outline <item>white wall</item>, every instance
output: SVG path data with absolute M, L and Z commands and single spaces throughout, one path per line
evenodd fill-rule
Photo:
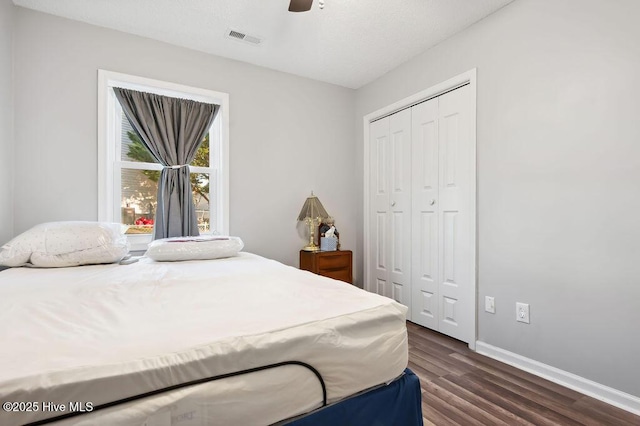
M 12 81 L 13 59 L 12 51 L 13 41 L 12 33 L 13 29 L 14 7 L 11 0 L 0 0 L 0 246 L 9 240 L 13 235 L 13 128 L 13 90 Z
M 638 331 L 640 324 L 640 76 L 640 2 L 633 0 L 519 0 L 357 91 L 356 98 L 358 185 L 362 188 L 362 116 L 472 68 L 478 69 L 477 140 L 478 146 L 479 336 L 480 340 L 640 397 L 640 342 Z M 531 304 L 531 325 L 515 322 L 515 301 Z M 496 315 L 484 313 L 482 306 L 485 294 L 496 297 Z M 358 218 L 362 217 L 362 197 L 360 192 Z
M 28 162 L 29 169 L 20 168 L 15 175 L 17 181 L 15 232 L 21 232 L 37 223 L 53 220 L 95 220 L 97 216 L 97 69 L 103 69 L 230 93 L 230 232 L 243 238 L 246 250 L 298 266 L 298 250 L 306 243 L 298 233 L 296 218 L 306 197 L 313 189 L 329 212 L 335 216 L 345 250 L 355 246 L 356 221 L 355 186 L 352 182 L 355 156 L 353 117 L 355 95 L 352 90 L 205 54 L 147 39 L 16 7 L 15 56 L 16 157 Z

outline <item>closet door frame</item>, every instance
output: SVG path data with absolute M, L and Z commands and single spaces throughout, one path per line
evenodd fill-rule
M 372 122 L 455 89 L 470 84 L 471 92 L 470 99 L 471 153 L 470 169 L 471 185 L 474 190 L 470 191 L 470 198 L 469 203 L 471 210 L 470 215 L 472 219 L 470 225 L 470 264 L 471 269 L 470 274 L 474 278 L 470 296 L 474 310 L 472 317 L 472 338 L 469 343 L 470 349 L 475 350 L 477 335 L 477 317 L 478 311 L 477 292 L 477 203 L 476 199 L 477 189 L 476 144 L 476 111 L 477 83 L 476 78 L 477 70 L 474 68 L 445 81 L 364 116 L 363 120 L 364 138 L 364 201 L 363 220 L 364 252 L 363 260 L 364 266 L 364 290 L 376 292 L 371 286 L 369 274 L 370 245 L 369 236 L 370 221 L 369 214 L 370 205 L 369 182 L 370 171 L 369 164 L 370 153 L 369 146 L 370 139 L 369 127 Z

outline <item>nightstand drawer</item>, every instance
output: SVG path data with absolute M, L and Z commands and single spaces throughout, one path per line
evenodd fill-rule
M 312 252 L 300 250 L 300 269 L 307 270 L 317 274 L 344 281 L 349 283 L 353 283 L 352 268 L 352 253 L 350 250 L 328 251 L 325 252 L 321 251 Z
M 337 280 L 344 281 L 350 284 L 352 280 L 351 273 L 350 269 L 337 269 L 335 270 L 328 270 L 322 271 L 322 275 L 326 277 L 332 278 Z
M 340 255 L 327 255 L 317 258 L 317 266 L 319 271 L 328 271 L 332 270 L 348 268 L 351 264 L 351 260 L 350 256 Z

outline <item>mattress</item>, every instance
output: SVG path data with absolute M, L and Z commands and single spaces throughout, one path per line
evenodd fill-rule
M 0 272 L 0 382 L 0 402 L 31 403 L 31 412 L 25 404 L 0 412 L 1 425 L 21 424 L 61 414 L 54 409 L 90 411 L 91 407 L 185 382 L 286 361 L 305 362 L 318 370 L 325 382 L 328 402 L 336 401 L 399 376 L 407 365 L 406 308 L 390 299 L 363 291 L 346 283 L 315 275 L 246 252 L 237 257 L 208 261 L 158 263 L 145 259 L 130 265 L 100 265 L 42 270 L 21 268 Z M 70 419 L 59 424 L 193 425 L 198 424 L 268 424 L 315 409 L 322 404 L 321 388 L 313 373 L 301 367 L 290 365 L 173 391 Z

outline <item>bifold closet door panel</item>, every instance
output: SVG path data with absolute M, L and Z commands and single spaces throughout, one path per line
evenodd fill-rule
M 473 337 L 473 316 L 475 312 L 473 298 L 475 274 L 471 257 L 471 221 L 476 219 L 471 216 L 471 171 L 475 169 L 472 143 L 470 108 L 470 86 L 464 86 L 439 97 L 439 191 L 438 215 L 439 219 L 438 251 L 439 265 L 439 331 L 462 341 L 469 342 Z
M 408 318 L 411 318 L 411 230 L 412 184 L 411 109 L 405 109 L 390 116 L 389 176 L 391 185 L 390 200 L 389 230 L 390 242 L 389 252 L 390 262 L 389 276 L 391 284 L 391 297 L 409 308 Z
M 379 294 L 389 297 L 411 308 L 410 272 L 411 268 L 411 110 L 404 110 L 370 124 L 370 194 L 369 265 L 370 288 Z
M 412 252 L 412 321 L 435 330 L 439 329 L 439 304 L 438 289 L 439 285 L 438 238 L 439 180 L 438 97 L 412 107 Z
M 389 202 L 390 198 L 388 164 L 389 138 L 389 118 L 385 117 L 370 124 L 369 153 L 370 153 L 369 182 L 370 215 L 369 220 L 369 278 L 370 290 L 384 296 L 391 296 L 391 286 L 389 282 L 389 276 L 388 242 L 387 238 L 390 210 Z

